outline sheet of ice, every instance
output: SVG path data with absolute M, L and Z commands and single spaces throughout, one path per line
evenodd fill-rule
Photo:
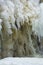
M 40 9 L 40 11 L 39 18 L 35 19 L 33 19 L 33 24 L 32 22 L 33 30 L 34 32 L 35 30 L 35 33 L 39 36 L 43 37 L 43 3 L 40 3 L 40 7 L 39 5 Z
M 9 58 L 5 58 L 1 60 L 0 61 L 0 65 L 43 65 L 43 58 L 19 58 L 7 57 Z
M 29 0 L 32 2 L 38 5 L 40 1 L 41 0 Z

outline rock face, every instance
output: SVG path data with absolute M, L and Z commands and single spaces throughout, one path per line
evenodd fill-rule
M 22 27 L 21 25 L 21 28 L 18 32 L 18 36 L 17 40 L 14 45 L 14 56 L 30 56 L 35 54 L 35 52 L 34 48 L 32 44 L 31 36 L 32 26 L 27 24 L 26 22 Z M 16 53 L 16 54 L 15 55 L 15 53 Z
M 9 57 L 7 56 L 12 57 L 12 56 L 15 57 L 25 57 L 29 56 L 27 57 L 31 56 L 35 56 L 36 52 L 35 47 L 34 49 L 33 42 L 31 37 L 32 31 L 32 22 L 38 21 L 37 20 L 39 17 L 40 10 L 39 5 L 39 0 L 37 0 L 37 5 L 35 0 L 35 3 L 34 0 L 33 1 L 29 0 L 0 0 L 0 58 Z
M 19 30 L 15 31 L 12 32 L 14 33 L 10 36 L 6 36 L 4 31 L 3 37 L 4 37 L 1 44 L 2 44 L 1 55 L 2 53 L 2 58 L 9 56 L 18 57 L 23 57 L 27 56 L 25 57 L 30 56 L 35 56 L 36 53 L 32 43 L 31 37 L 32 27 L 32 26 L 30 22 L 29 24 L 25 22 L 23 26 L 21 26 L 21 28 Z M 7 38 L 7 39 L 6 40 L 6 38 Z
M 43 0 L 39 0 L 42 2 L 43 2 Z
M 1 57 L 1 39 L 0 41 L 0 59 Z

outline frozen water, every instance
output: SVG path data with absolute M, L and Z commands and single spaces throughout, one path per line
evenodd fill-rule
M 17 58 L 10 57 L 0 60 L 0 65 L 43 65 L 43 59 L 41 58 Z

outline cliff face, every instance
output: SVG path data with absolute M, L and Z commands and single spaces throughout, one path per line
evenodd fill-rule
M 43 0 L 39 0 L 42 2 L 43 2 Z
M 11 56 L 16 57 L 23 57 L 27 56 L 25 57 L 30 56 L 35 56 L 36 55 L 36 51 L 33 44 L 34 41 L 33 40 L 31 37 L 32 31 L 33 31 L 32 28 L 33 30 L 32 26 L 32 22 L 35 22 L 39 17 L 40 9 L 38 5 L 39 4 L 37 1 L 37 4 L 31 1 L 23 0 L 5 0 L 7 1 L 3 0 L 4 1 L 0 0 L 0 13 L 1 11 L 0 16 L 0 57 L 2 58 L 10 56 L 13 57 Z
M 31 40 L 31 32 L 32 32 L 32 28 L 31 25 L 29 25 L 26 23 L 23 26 L 21 26 L 21 29 L 18 31 L 18 38 L 17 38 L 17 41 L 15 42 L 15 45 L 14 45 L 14 56 L 34 56 L 35 55 L 35 51 L 33 45 L 32 45 L 32 40 Z M 17 47 L 17 48 L 16 48 Z M 16 49 L 17 49 L 17 50 Z M 16 53 L 16 54 L 15 54 Z
M 25 56 L 27 57 L 27 56 L 35 56 L 36 53 L 32 43 L 32 45 L 31 32 L 32 32 L 32 26 L 31 23 L 29 24 L 28 23 L 24 23 L 24 25 L 23 26 L 21 26 L 21 28 L 18 30 L 17 31 L 13 31 L 13 34 L 11 36 L 7 36 L 7 39 L 5 38 L 6 37 L 6 34 L 3 34 L 3 37 L 4 37 L 1 44 L 3 45 L 1 46 L 2 48 L 1 48 L 1 55 L 2 57 L 7 57 L 7 56 L 14 56 L 14 57 L 25 57 Z M 4 32 L 5 33 L 5 32 Z M 15 33 L 15 34 L 14 34 Z

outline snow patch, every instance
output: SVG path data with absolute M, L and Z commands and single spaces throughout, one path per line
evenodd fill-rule
M 0 60 L 0 65 L 43 65 L 43 59 L 41 58 L 20 58 L 16 57 L 18 58 L 9 57 L 7 58 L 3 58 L 5 59 Z

